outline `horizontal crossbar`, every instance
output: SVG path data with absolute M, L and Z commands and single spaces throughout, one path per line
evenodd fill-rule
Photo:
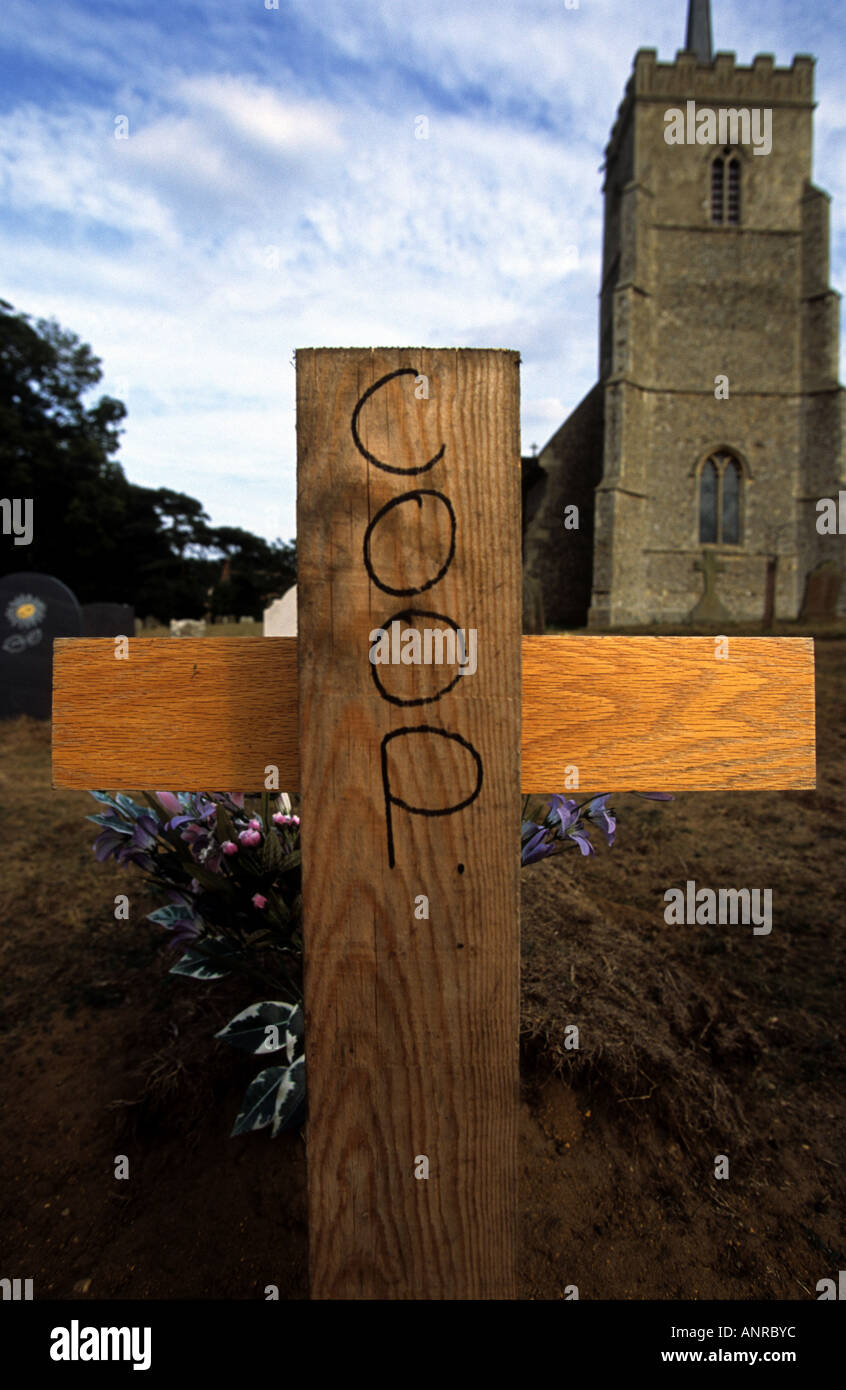
M 814 663 L 812 638 L 730 638 L 723 658 L 713 637 L 523 636 L 522 641 L 522 785 L 525 792 L 562 791 L 574 786 L 571 769 L 578 768 L 578 787 L 594 790 L 686 790 L 814 788 L 815 784 Z M 269 763 L 277 766 L 281 790 L 299 789 L 297 638 L 139 639 L 129 640 L 129 658 L 116 659 L 114 639 L 57 639 L 54 646 L 53 785 L 84 789 L 262 790 Z M 444 697 L 443 726 L 449 728 L 448 697 Z M 461 695 L 472 699 L 471 677 Z M 386 731 L 393 710 L 386 704 Z M 418 722 L 427 723 L 427 705 Z

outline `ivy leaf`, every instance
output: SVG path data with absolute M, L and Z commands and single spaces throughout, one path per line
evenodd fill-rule
M 256 1077 L 246 1091 L 242 1106 L 232 1131 L 231 1137 L 257 1130 L 272 1124 L 271 1138 L 284 1130 L 292 1128 L 300 1121 L 305 1095 L 305 1077 L 304 1058 L 300 1057 L 291 1066 L 266 1068 Z
M 225 968 L 226 958 L 236 956 L 239 952 L 226 943 L 213 939 L 203 942 L 203 947 L 196 946 L 190 947 L 181 958 L 179 962 L 170 969 L 170 973 L 203 980 L 210 980 L 222 978 L 230 972 Z
M 214 1036 L 256 1055 L 262 1055 L 286 1049 L 288 1064 L 292 1063 L 297 1052 L 301 1052 L 304 1029 L 303 1009 L 298 1005 L 282 1001 L 265 1001 L 250 1006 L 232 1019 Z M 274 1042 L 267 1029 L 271 1026 L 275 1028 L 278 1041 Z

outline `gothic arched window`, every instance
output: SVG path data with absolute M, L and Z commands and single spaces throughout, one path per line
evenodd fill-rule
M 740 464 L 734 455 L 726 451 L 720 451 L 707 458 L 701 469 L 699 479 L 699 540 L 701 544 L 739 545 L 741 540 L 741 490 L 742 472 Z
M 741 163 L 739 158 L 735 155 L 727 159 L 720 155 L 711 162 L 711 221 L 715 224 L 739 225 L 741 210 Z M 728 155 L 730 150 L 723 152 Z

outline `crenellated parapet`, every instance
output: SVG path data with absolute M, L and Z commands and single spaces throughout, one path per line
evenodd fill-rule
M 791 107 L 813 108 L 815 59 L 808 55 L 796 55 L 790 67 L 776 67 L 773 54 L 758 54 L 750 65 L 738 65 L 734 52 L 718 52 L 710 65 L 699 64 L 695 55 L 680 49 L 674 62 L 659 62 L 656 49 L 644 48 L 637 51 L 631 73 L 605 152 L 607 162 L 616 157 L 621 135 L 628 121 L 633 100 L 652 100 L 676 106 L 694 99 L 699 105 Z

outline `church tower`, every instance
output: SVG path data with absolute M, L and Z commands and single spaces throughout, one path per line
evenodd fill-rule
M 740 67 L 732 53 L 712 53 L 710 0 L 689 0 L 686 46 L 671 63 L 661 63 L 652 49 L 639 50 L 606 150 L 604 239 L 600 302 L 599 382 L 539 454 L 544 491 L 535 497 L 526 536 L 526 569 L 542 583 L 547 623 L 604 627 L 657 622 L 742 621 L 799 617 L 811 573 L 825 561 L 839 571 L 842 541 L 817 533 L 817 502 L 844 487 L 844 392 L 838 384 L 839 297 L 829 286 L 829 196 L 811 184 L 814 61 L 803 54 L 781 69 L 768 54 Z M 578 506 L 578 529 L 565 529 L 565 508 Z

